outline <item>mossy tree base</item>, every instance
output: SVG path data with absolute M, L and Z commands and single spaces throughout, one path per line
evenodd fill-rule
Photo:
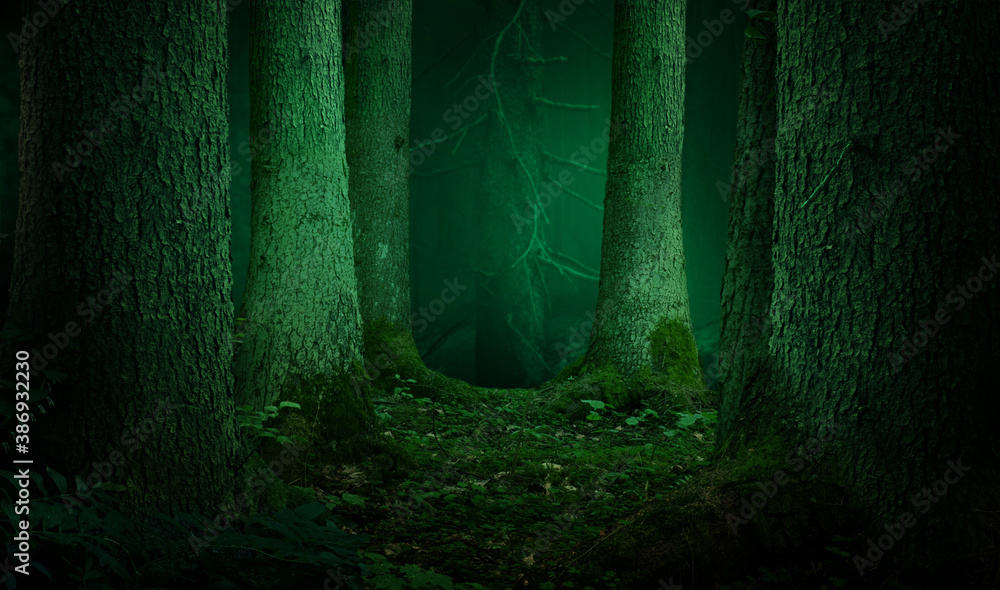
M 395 442 L 376 431 L 377 421 L 371 399 L 372 391 L 359 362 L 352 372 L 331 376 L 318 375 L 294 380 L 279 400 L 297 403 L 301 409 L 283 409 L 274 426 L 280 435 L 292 437 L 294 442 L 281 444 L 272 439 L 263 439 L 258 454 L 268 470 L 285 482 L 308 485 L 306 465 L 318 466 L 352 464 L 372 459 L 380 476 L 386 476 L 406 461 Z
M 706 389 L 702 380 L 700 358 L 689 326 L 681 321 L 663 319 L 649 336 L 649 363 L 642 365 L 638 373 L 630 376 L 621 373 L 614 363 L 594 358 L 593 348 L 564 369 L 549 383 L 538 388 L 552 400 L 549 409 L 576 419 L 583 418 L 589 411 L 589 406 L 581 403 L 581 399 L 592 399 L 611 404 L 621 411 L 635 410 L 644 402 L 657 411 L 680 409 L 692 412 L 704 406 L 713 404 L 712 392 Z
M 367 460 L 373 460 L 377 478 L 387 479 L 412 467 L 412 460 L 403 453 L 396 442 L 378 432 L 372 397 L 380 392 L 392 393 L 397 386 L 406 386 L 412 395 L 437 400 L 445 393 L 456 396 L 482 395 L 483 390 L 428 369 L 421 359 L 410 334 L 386 322 L 375 322 L 365 328 L 365 348 L 368 353 L 364 363 L 357 363 L 351 371 L 337 375 L 294 378 L 277 400 L 298 403 L 301 409 L 282 409 L 277 422 L 267 425 L 277 428 L 280 435 L 294 437 L 295 443 L 280 444 L 268 437 L 260 441 L 259 449 L 249 451 L 245 487 L 253 512 L 284 508 L 289 484 L 307 485 L 308 466 L 354 464 Z
M 416 383 L 405 383 L 413 397 L 426 397 L 437 401 L 445 391 L 457 397 L 472 396 L 483 390 L 460 380 L 451 378 L 427 368 L 420 356 L 411 334 L 386 321 L 378 321 L 365 325 L 364 334 L 365 349 L 367 353 L 362 378 L 368 385 L 378 390 L 393 392 L 394 388 L 402 384 L 400 380 L 412 379 Z
M 965 587 L 965 583 L 988 581 L 997 572 L 985 572 L 982 567 L 970 567 L 970 560 L 940 559 L 930 555 L 926 561 L 916 565 L 899 550 L 883 550 L 875 562 L 858 562 L 868 557 L 868 539 L 878 539 L 883 530 L 872 532 L 873 516 L 864 514 L 859 501 L 837 482 L 842 479 L 844 458 L 833 452 L 815 456 L 799 472 L 783 453 L 786 445 L 774 435 L 755 448 L 743 448 L 735 459 L 728 459 L 699 474 L 660 500 L 652 500 L 629 520 L 596 539 L 578 547 L 562 562 L 563 570 L 554 587 L 594 586 L 609 570 L 619 575 L 618 588 L 712 588 L 739 582 L 747 587 L 790 588 L 884 588 L 889 580 L 904 583 L 900 588 Z M 524 588 L 539 587 L 544 578 L 525 582 Z M 751 576 L 760 586 L 748 582 Z

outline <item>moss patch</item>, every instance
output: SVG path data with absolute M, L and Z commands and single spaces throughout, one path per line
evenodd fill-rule
M 428 369 L 421 358 L 411 335 L 385 319 L 370 322 L 364 329 L 364 342 L 366 353 L 363 370 L 370 387 L 391 393 L 399 383 L 394 375 L 399 375 L 400 379 L 412 379 L 417 382 L 408 384 L 410 393 L 416 397 L 427 397 L 436 401 L 446 394 L 460 398 L 482 396 L 482 390 L 460 380 L 447 377 L 437 372 Z
M 371 399 L 371 389 L 360 362 L 351 372 L 332 376 L 318 375 L 297 380 L 280 399 L 300 404 L 301 408 L 284 410 L 275 425 L 281 435 L 296 437 L 298 443 L 281 445 L 272 439 L 266 439 L 261 446 L 261 456 L 270 466 L 276 461 L 289 465 L 282 471 L 304 473 L 305 461 L 314 465 L 351 464 L 372 458 L 381 471 L 391 471 L 401 459 L 401 453 L 394 442 L 376 432 L 377 421 Z M 288 481 L 296 481 L 295 477 L 283 472 L 282 478 Z M 287 459 L 290 452 L 295 458 Z
M 688 586 L 692 569 L 700 583 L 708 587 L 715 583 L 731 582 L 777 559 L 794 560 L 806 555 L 829 559 L 828 546 L 833 535 L 854 523 L 863 522 L 849 506 L 843 504 L 844 490 L 837 483 L 839 458 L 829 455 L 819 459 L 807 469 L 798 474 L 784 461 L 789 447 L 776 435 L 758 441 L 760 445 L 744 448 L 734 461 L 726 460 L 699 474 L 667 495 L 663 501 L 652 502 L 588 547 L 578 547 L 577 553 L 592 550 L 573 565 L 580 572 L 571 578 L 578 586 L 611 570 L 621 575 L 621 587 L 655 587 L 659 578 Z M 741 511 L 754 496 L 772 491 L 764 503 L 744 520 Z M 789 478 L 785 484 L 771 486 L 777 469 L 785 468 Z
M 685 322 L 663 318 L 650 335 L 650 352 L 652 359 L 652 373 L 663 376 L 672 387 L 703 392 L 705 388 L 700 368 L 701 363 L 693 333 Z
M 701 377 L 700 360 L 693 334 L 688 326 L 680 321 L 663 319 L 650 335 L 651 364 L 641 368 L 636 377 L 625 377 L 612 364 L 592 362 L 585 354 L 564 369 L 549 383 L 538 388 L 538 392 L 550 401 L 548 409 L 576 419 L 585 417 L 589 412 L 589 407 L 580 403 L 580 399 L 596 399 L 613 405 L 619 410 L 625 412 L 639 408 L 643 401 L 656 410 L 682 409 L 691 412 L 712 403 Z

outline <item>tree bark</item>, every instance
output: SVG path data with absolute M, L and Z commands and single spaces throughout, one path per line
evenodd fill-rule
M 80 474 L 89 485 L 108 480 L 126 485 L 124 504 L 131 509 L 214 513 L 233 496 L 236 455 L 229 342 L 232 323 L 228 179 L 227 62 L 226 16 L 215 3 L 166 2 L 134 5 L 98 0 L 67 7 L 19 45 L 21 63 L 20 200 L 8 321 L 35 336 L 16 348 L 32 351 L 31 395 L 39 395 L 45 377 L 56 380 L 49 396 L 55 407 L 39 418 L 29 453 L 39 463 Z M 33 2 L 24 2 L 25 15 L 39 10 Z M 12 354 L 4 353 L 4 363 L 14 362 Z M 97 43 L 92 31 L 104 31 Z
M 251 136 L 260 142 L 252 163 L 252 234 L 250 266 L 241 315 L 249 326 L 234 358 L 238 403 L 261 408 L 317 375 L 347 375 L 362 358 L 363 347 L 354 266 L 343 114 L 343 75 L 340 39 L 340 0 L 313 0 L 305 1 L 251 2 Z
M 850 428 L 837 442 L 846 484 L 857 503 L 872 517 L 867 532 L 875 540 L 908 512 L 918 522 L 892 552 L 920 567 L 981 549 L 987 541 L 987 503 L 996 490 L 999 411 L 994 370 L 1000 344 L 995 336 L 1000 320 L 1000 298 L 993 259 L 1000 251 L 996 189 L 1000 174 L 995 150 L 998 128 L 996 93 L 998 6 L 949 1 L 932 5 L 915 4 L 903 20 L 875 2 L 848 0 L 833 5 L 791 0 L 779 3 L 777 80 L 779 125 L 796 131 L 778 138 L 775 203 L 774 288 L 796 294 L 793 305 L 775 314 L 771 344 L 776 394 L 770 407 L 803 432 L 833 417 Z M 799 123 L 800 105 L 818 79 L 834 97 Z M 922 506 L 913 496 L 943 484 L 948 496 Z M 868 547 L 861 541 L 854 550 L 863 557 Z M 954 470 L 957 463 L 971 466 L 969 473 Z
M 616 1 L 611 128 L 604 216 L 601 269 L 596 318 L 586 359 L 588 364 L 613 366 L 624 377 L 632 378 L 650 373 L 672 373 L 679 385 L 704 389 L 691 327 L 681 227 L 680 161 L 683 138 L 684 63 L 684 4 L 676 0 L 661 0 L 642 3 Z
M 773 285 L 771 254 L 774 186 L 775 139 L 777 134 L 775 69 L 777 42 L 774 24 L 760 19 L 751 19 L 746 26 L 755 26 L 767 39 L 745 40 L 742 59 L 742 71 L 735 157 L 732 176 L 726 190 L 730 199 L 725 277 L 723 282 L 719 348 L 718 358 L 709 371 L 717 371 L 719 387 L 719 416 L 717 440 L 721 442 L 727 437 L 733 423 L 758 404 L 751 394 L 755 368 L 763 357 L 767 357 L 771 328 L 770 310 Z M 774 12 L 777 0 L 764 0 L 755 4 L 756 9 Z
M 361 316 L 366 331 L 381 321 L 393 329 L 411 333 L 409 278 L 409 191 L 408 182 L 411 61 L 412 0 L 360 0 L 346 3 L 345 78 L 346 149 L 350 173 L 349 190 L 354 238 L 354 256 Z
M 344 9 L 346 28 L 344 41 L 346 140 L 348 162 L 350 167 L 350 197 L 355 240 L 354 256 L 364 336 L 365 360 L 365 378 L 375 387 L 391 392 L 399 382 L 396 377 L 417 381 L 409 386 L 413 394 L 436 398 L 442 391 L 469 392 L 470 385 L 427 369 L 414 342 L 410 308 L 409 265 L 409 125 L 410 113 L 412 0 L 363 0 L 346 4 Z M 418 325 L 426 325 L 426 319 L 417 319 Z M 459 294 L 466 286 L 458 285 Z

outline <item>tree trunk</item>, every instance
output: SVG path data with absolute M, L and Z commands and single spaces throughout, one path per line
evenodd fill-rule
M 234 357 L 238 403 L 260 408 L 281 401 L 294 401 L 303 407 L 277 426 L 327 449 L 332 444 L 370 437 L 374 418 L 362 369 L 363 345 L 355 275 L 345 145 L 343 72 L 339 0 L 255 1 L 250 4 L 251 74 L 251 136 L 260 143 L 252 164 L 251 257 L 241 316 L 246 318 L 245 336 Z
M 766 39 L 746 40 L 744 46 L 735 156 L 733 174 L 727 189 L 730 200 L 726 264 L 722 295 L 719 354 L 709 371 L 716 371 L 719 379 L 719 416 L 717 441 L 724 441 L 734 421 L 757 405 L 758 401 L 750 397 L 748 389 L 752 386 L 755 366 L 767 355 L 771 329 L 770 311 L 773 282 L 771 255 L 774 186 L 774 148 L 777 131 L 775 69 L 777 42 L 774 24 L 765 20 L 753 19 L 746 25 L 757 27 Z M 761 11 L 774 11 L 777 0 L 763 0 L 754 6 Z
M 870 514 L 869 538 L 877 539 L 909 513 L 917 522 L 891 553 L 920 565 L 983 549 L 988 511 L 996 509 L 999 406 L 994 365 L 1000 356 L 1000 290 L 996 290 L 1000 167 L 993 146 L 998 135 L 996 35 L 1000 6 L 953 0 L 932 5 L 914 4 L 911 14 L 895 16 L 877 3 L 855 0 L 832 4 L 790 0 L 779 3 L 777 80 L 779 124 L 795 131 L 778 137 L 775 205 L 774 286 L 795 294 L 794 304 L 775 314 L 771 344 L 778 394 L 770 407 L 807 432 L 831 417 L 849 426 L 850 432 L 837 439 L 845 481 L 857 503 Z M 799 123 L 801 102 L 818 79 L 835 98 Z M 851 552 L 864 557 L 869 545 L 859 541 Z M 857 569 L 867 571 L 878 564 L 862 557 Z M 932 487 L 933 502 L 913 497 Z M 967 474 L 955 465 L 972 466 Z
M 250 265 L 242 312 L 249 326 L 234 358 L 239 404 L 268 405 L 301 378 L 349 372 L 362 355 L 360 320 L 355 282 L 343 116 L 343 80 L 339 36 L 340 0 L 312 0 L 305 2 L 251 3 L 251 137 L 258 138 L 258 151 L 252 162 L 252 236 Z
M 350 197 L 355 240 L 354 256 L 364 334 L 365 376 L 376 387 L 390 392 L 397 383 L 394 375 L 417 381 L 409 386 L 413 394 L 436 398 L 442 391 L 471 391 L 467 384 L 427 369 L 415 345 L 411 325 L 409 271 L 409 138 L 411 64 L 412 0 L 364 0 L 345 5 L 345 104 L 347 158 L 350 168 Z M 455 298 L 466 288 L 459 281 L 456 292 L 446 295 Z
M 215 3 L 166 2 L 135 5 L 97 0 L 68 7 L 20 44 L 21 70 L 20 200 L 9 321 L 36 337 L 16 347 L 32 353 L 31 395 L 40 395 L 44 376 L 58 380 L 49 395 L 55 406 L 38 420 L 27 459 L 80 474 L 89 485 L 108 480 L 127 485 L 124 502 L 135 511 L 148 509 L 217 512 L 221 503 L 232 499 L 236 458 L 229 346 L 232 323 L 228 159 L 226 15 Z M 25 14 L 39 12 L 35 2 L 24 2 Z M 4 363 L 13 363 L 13 355 L 4 353 Z M 97 43 L 92 32 L 104 31 Z
M 528 60 L 539 55 L 541 24 L 536 0 L 492 0 L 488 6 L 490 33 L 499 33 L 498 40 L 490 42 L 489 76 L 482 76 L 468 85 L 469 96 L 479 99 L 486 93 L 491 93 L 488 135 L 481 189 L 478 194 L 479 266 L 483 273 L 477 281 L 476 327 L 476 368 L 478 385 L 493 387 L 525 387 L 539 384 L 549 373 L 541 352 L 544 345 L 544 305 L 542 273 L 536 257 L 542 247 L 543 213 L 525 215 L 526 209 L 539 204 L 541 160 L 540 115 L 533 100 L 542 90 L 542 65 Z
M 360 0 L 346 3 L 345 83 L 346 145 L 350 174 L 349 190 L 354 236 L 354 255 L 361 315 L 366 332 L 380 322 L 395 330 L 411 333 L 409 279 L 409 190 L 408 186 L 411 59 L 412 0 Z
M 681 227 L 680 165 L 683 136 L 684 64 L 684 4 L 678 0 L 661 0 L 643 3 L 616 1 L 613 63 L 612 126 L 609 149 L 600 281 L 596 318 L 585 363 L 598 367 L 611 365 L 624 379 L 646 378 L 653 374 L 667 375 L 676 387 L 704 389 L 690 318 Z

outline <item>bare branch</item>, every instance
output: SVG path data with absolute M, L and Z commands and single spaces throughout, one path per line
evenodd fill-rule
M 454 155 L 461 144 L 468 130 L 473 128 L 485 121 L 488 115 L 489 114 L 484 114 L 472 123 L 463 127 L 461 131 L 457 142 L 451 153 Z
M 410 148 L 410 153 L 423 147 L 438 144 L 444 143 L 456 135 L 460 136 L 458 144 L 452 152 L 453 154 L 469 129 L 471 129 L 480 124 L 484 121 L 487 115 L 484 114 L 478 119 L 472 123 L 461 128 L 454 133 L 444 136 L 438 140 L 430 139 L 419 144 L 417 144 Z
M 600 175 L 607 175 L 606 171 L 600 170 L 572 160 L 562 158 L 546 151 L 542 151 L 544 156 L 552 161 L 573 166 L 585 171 Z
M 588 111 L 597 110 L 601 107 L 598 105 L 575 104 L 567 103 L 555 102 L 543 97 L 536 96 L 532 98 L 532 103 L 552 108 L 557 108 L 567 110 L 573 110 Z
M 444 84 L 443 88 L 447 88 L 457 80 L 473 60 L 478 52 L 495 34 L 491 34 L 483 39 L 473 52 L 470 55 L 469 59 L 465 63 L 458 71 L 453 78 Z
M 564 185 L 563 184 L 562 188 L 566 193 L 576 198 L 595 210 L 603 212 L 604 210 L 603 206 L 593 203 L 579 194 Z
M 548 58 L 525 56 L 511 55 L 510 58 L 529 63 L 535 63 L 543 65 L 547 65 L 557 63 L 565 63 L 570 60 L 564 56 L 557 56 Z
M 464 162 L 456 165 L 437 169 L 426 172 L 418 172 L 414 170 L 411 175 L 421 178 L 425 178 L 451 172 L 463 168 L 476 166 L 479 162 L 477 159 L 472 161 Z
M 575 269 L 569 266 L 557 262 L 548 257 L 540 258 L 541 261 L 552 265 L 562 272 L 563 271 L 571 275 L 590 281 L 599 281 L 599 276 L 595 274 L 588 274 Z
M 554 254 L 563 258 L 575 264 L 592 277 L 596 278 L 600 274 L 598 270 L 590 268 L 581 262 L 572 257 L 560 252 L 553 251 Z

